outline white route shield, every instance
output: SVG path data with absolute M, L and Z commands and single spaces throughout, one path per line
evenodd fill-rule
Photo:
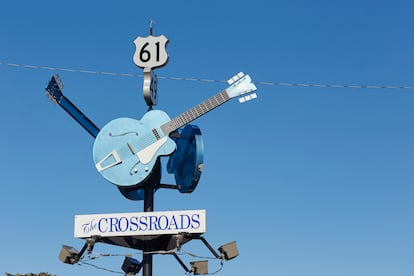
M 134 41 L 136 48 L 133 58 L 134 63 L 139 67 L 144 68 L 155 68 L 163 66 L 168 62 L 168 55 L 166 50 L 166 46 L 169 40 L 163 35 L 157 36 L 153 36 L 151 35 L 147 37 L 137 37 Z

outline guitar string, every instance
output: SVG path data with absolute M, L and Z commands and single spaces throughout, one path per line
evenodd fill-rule
M 380 89 L 403 90 L 414 90 L 414 86 L 394 85 L 353 85 L 331 84 L 302 83 L 277 82 L 261 81 L 252 82 L 256 85 L 273 86 L 304 87 L 313 88 L 326 88 L 349 89 Z M 116 76 L 120 77 L 143 78 L 143 75 L 138 74 L 126 73 L 111 72 L 103 71 L 97 71 L 81 69 L 74 69 L 57 67 L 12 63 L 8 62 L 0 61 L 0 65 L 8 67 L 44 70 L 52 71 L 88 74 L 93 75 Z M 199 78 L 183 77 L 163 76 L 157 75 L 158 79 L 182 81 L 204 82 L 213 83 L 226 83 L 226 80 L 222 80 Z

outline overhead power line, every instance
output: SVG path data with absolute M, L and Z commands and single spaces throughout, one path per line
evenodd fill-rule
M 355 89 L 393 89 L 414 90 L 414 86 L 381 85 L 353 85 L 331 84 L 322 84 L 300 83 L 276 82 L 259 81 L 253 83 L 257 85 L 276 86 L 305 87 L 330 88 Z M 143 78 L 143 75 L 138 74 L 126 73 L 111 72 L 103 71 L 97 71 L 81 69 L 73 69 L 45 66 L 22 64 L 3 62 L 0 61 L 0 65 L 10 67 L 45 70 L 66 72 L 87 74 L 96 75 L 103 75 L 124 77 L 139 78 Z M 208 83 L 226 83 L 226 80 L 220 80 L 200 78 L 181 77 L 163 76 L 157 75 L 158 79 L 174 80 L 181 81 L 210 82 Z

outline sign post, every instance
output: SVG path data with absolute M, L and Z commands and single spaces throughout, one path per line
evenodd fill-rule
M 150 26 L 150 35 L 147 37 L 138 37 L 133 41 L 136 47 L 136 51 L 133 57 L 133 60 L 136 66 L 143 68 L 144 72 L 143 90 L 144 98 L 150 110 L 151 110 L 153 105 L 157 105 L 158 101 L 157 86 L 157 77 L 152 68 L 156 68 L 164 66 L 168 61 L 168 55 L 166 49 L 168 39 L 163 35 L 157 37 L 153 36 L 152 27 L 152 20 Z M 155 165 L 150 179 L 144 183 L 144 212 L 153 212 L 154 208 L 154 198 L 155 186 L 160 185 L 161 173 L 161 169 L 160 160 L 158 159 Z M 152 276 L 153 266 L 153 257 L 147 245 L 143 250 L 143 261 L 142 259 L 143 276 Z
M 152 212 L 154 209 L 154 190 L 155 184 L 159 183 L 161 176 L 161 171 L 160 161 L 158 160 L 155 168 L 154 177 L 154 182 L 151 181 L 146 183 L 148 184 L 144 186 L 144 212 Z M 146 245 L 143 250 L 143 257 L 142 262 L 143 272 L 143 276 L 152 276 L 153 266 L 153 255 L 149 253 L 149 249 Z

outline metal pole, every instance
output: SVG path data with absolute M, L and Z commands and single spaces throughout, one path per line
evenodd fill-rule
M 154 209 L 154 197 L 155 187 L 160 184 L 161 174 L 161 169 L 160 160 L 158 160 L 155 166 L 152 174 L 149 178 L 144 185 L 144 212 L 152 212 Z M 148 244 L 152 241 L 147 241 L 146 247 L 144 245 L 142 266 L 143 270 L 143 276 L 152 276 L 153 264 L 153 254 L 149 253 L 151 246 Z
M 154 207 L 154 201 L 153 203 L 154 197 L 154 188 L 152 187 L 146 187 L 144 190 L 144 212 L 152 212 Z M 153 256 L 152 254 L 145 254 L 149 251 L 145 248 L 143 254 L 143 276 L 152 276 Z

